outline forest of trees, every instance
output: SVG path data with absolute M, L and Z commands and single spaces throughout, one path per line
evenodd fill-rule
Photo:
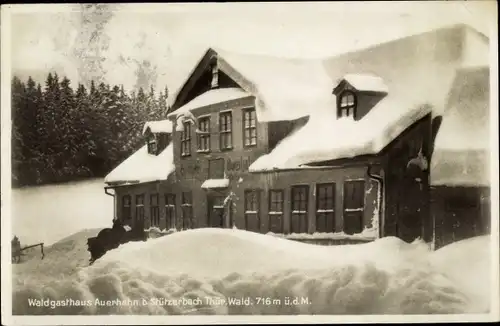
M 137 92 L 128 93 L 120 86 L 101 83 L 96 85 L 93 81 L 88 89 L 80 83 L 74 90 L 69 79 L 65 77 L 60 80 L 57 74 L 49 73 L 43 86 L 35 83 L 31 77 L 25 82 L 16 77 L 12 78 L 12 181 L 14 187 L 64 182 L 87 178 L 104 176 L 143 144 L 141 133 L 145 121 L 165 119 L 167 111 L 167 102 L 168 92 L 167 88 L 157 94 L 153 88 L 146 90 L 139 88 Z

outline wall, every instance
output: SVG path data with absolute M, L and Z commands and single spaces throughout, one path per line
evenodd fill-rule
M 365 180 L 365 197 L 363 219 L 363 227 L 370 227 L 377 205 L 377 184 L 369 179 L 366 174 L 366 166 L 358 166 L 356 167 L 321 168 L 302 170 L 296 170 L 266 173 L 250 173 L 242 171 L 235 172 L 230 178 L 231 182 L 228 188 L 217 191 L 224 196 L 234 192 L 234 207 L 232 213 L 234 220 L 235 226 L 245 230 L 244 201 L 245 190 L 256 189 L 261 190 L 259 211 L 260 223 L 260 232 L 265 233 L 269 232 L 268 206 L 269 200 L 268 189 L 279 189 L 284 191 L 284 233 L 290 233 L 291 197 L 291 186 L 296 185 L 309 185 L 308 222 L 308 230 L 310 234 L 316 231 L 316 183 L 335 183 L 336 187 L 335 212 L 335 232 L 343 231 L 343 184 L 346 180 L 361 179 Z M 132 220 L 135 220 L 135 194 L 145 194 L 145 228 L 149 227 L 149 195 L 153 193 L 159 193 L 160 207 L 160 229 L 165 227 L 164 193 L 176 193 L 176 211 L 179 225 L 180 216 L 181 195 L 182 191 L 192 191 L 193 199 L 193 213 L 195 221 L 195 227 L 208 227 L 207 190 L 201 189 L 202 180 L 194 179 L 176 180 L 172 177 L 169 181 L 158 182 L 138 185 L 124 186 L 116 188 L 117 198 L 117 216 L 122 217 L 122 196 L 128 194 L 132 196 Z
M 387 154 L 385 160 L 385 201 L 384 236 L 397 236 L 409 242 L 420 236 L 427 241 L 432 241 L 432 230 L 429 203 L 430 198 L 429 191 L 429 165 L 424 171 L 413 165 L 409 167 L 408 162 L 416 157 L 421 147 L 424 157 L 429 160 L 432 137 L 431 127 L 432 123 L 431 116 L 429 115 L 414 124 L 396 139 L 387 149 Z
M 316 185 L 319 183 L 335 183 L 336 188 L 335 209 L 335 232 L 343 231 L 343 185 L 346 180 L 363 179 L 365 182 L 365 197 L 363 219 L 363 225 L 369 228 L 377 203 L 377 184 L 369 179 L 366 174 L 366 166 L 358 166 L 356 167 L 320 168 L 295 170 L 265 173 L 249 174 L 240 186 L 233 190 L 238 198 L 244 198 L 244 189 L 262 189 L 260 213 L 261 219 L 261 232 L 265 233 L 269 231 L 269 217 L 268 213 L 269 207 L 269 189 L 278 189 L 284 191 L 284 232 L 289 234 L 290 230 L 291 200 L 291 187 L 294 185 L 309 185 L 308 204 L 308 232 L 313 234 L 316 230 Z M 237 218 L 236 222 L 238 227 L 244 228 L 244 219 L 243 214 L 236 214 Z M 243 200 L 238 202 L 236 208 L 237 212 L 241 212 L 245 209 Z
M 145 228 L 150 228 L 150 194 L 159 193 L 160 229 L 165 228 L 166 224 L 165 201 L 164 194 L 172 192 L 172 186 L 169 180 L 167 181 L 146 183 L 134 185 L 121 186 L 115 188 L 116 200 L 116 209 L 117 217 L 126 223 L 128 222 L 123 219 L 123 195 L 131 195 L 131 226 L 133 226 L 135 221 L 136 216 L 135 196 L 142 194 L 144 195 L 144 216 Z
M 435 222 L 434 226 L 435 230 L 434 240 L 436 249 L 444 246 L 450 243 L 473 237 L 490 233 L 491 219 L 490 210 L 491 204 L 489 187 L 458 187 L 436 186 L 431 188 L 431 199 L 432 215 Z

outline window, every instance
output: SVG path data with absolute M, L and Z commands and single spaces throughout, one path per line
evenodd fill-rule
M 212 70 L 212 74 L 211 87 L 213 88 L 217 88 L 218 86 L 218 67 L 217 63 L 215 63 L 211 65 Z
M 338 107 L 338 117 L 346 117 L 353 116 L 353 118 L 355 114 L 356 102 L 355 94 L 351 91 L 345 91 L 341 93 L 337 103 Z
M 283 233 L 283 221 L 284 195 L 283 190 L 269 190 L 269 231 L 275 233 Z
M 335 232 L 335 214 L 334 210 L 335 202 L 335 186 L 334 182 L 329 184 L 318 184 L 316 191 L 316 232 Z
M 223 150 L 227 150 L 232 149 L 232 116 L 231 112 L 222 112 L 224 113 L 220 113 L 220 121 L 219 125 L 220 137 L 220 149 Z
M 260 232 L 260 217 L 259 213 L 260 205 L 260 190 L 245 190 L 245 226 L 246 230 L 256 232 Z
M 144 195 L 142 194 L 138 195 L 136 195 L 136 211 L 135 220 L 141 224 L 145 223 L 144 222 Z
M 244 128 L 243 132 L 244 146 L 255 146 L 257 143 L 257 139 L 256 118 L 256 114 L 255 109 L 249 109 L 243 111 L 243 128 Z
M 224 177 L 224 168 L 225 162 L 223 158 L 219 158 L 217 159 L 213 159 L 209 160 L 209 171 L 208 175 L 209 179 L 223 179 Z
M 362 232 L 363 227 L 364 196 L 365 192 L 365 180 L 352 180 L 344 182 L 344 218 L 344 232 L 348 234 L 353 234 Z
M 183 130 L 181 133 L 181 155 L 183 156 L 187 156 L 191 155 L 191 124 L 188 122 L 184 122 L 183 125 Z
M 166 194 L 165 197 L 165 201 L 166 221 L 166 227 L 167 229 L 171 229 L 176 228 L 175 209 L 175 194 Z
M 129 195 L 124 195 L 122 198 L 122 219 L 123 221 L 127 221 L 131 219 L 131 196 Z
M 157 150 L 158 148 L 156 138 L 154 135 L 150 135 L 148 137 L 147 146 L 149 155 L 150 154 L 156 155 L 157 154 Z
M 193 224 L 193 216 L 192 197 L 192 193 L 190 192 L 183 192 L 182 195 L 182 228 L 185 229 L 189 229 L 194 227 Z
M 151 195 L 150 196 L 150 212 L 151 226 L 159 227 L 160 223 L 159 206 L 159 198 L 158 194 L 153 194 Z
M 308 198 L 309 186 L 305 185 L 299 186 L 293 186 L 291 193 L 292 198 L 291 202 L 292 206 L 291 225 L 291 233 L 307 233 L 308 229 L 308 221 L 307 217 L 308 205 Z
M 204 118 L 200 118 L 199 120 L 199 124 L 198 145 L 198 151 L 201 152 L 209 152 L 210 150 L 210 120 L 209 116 Z

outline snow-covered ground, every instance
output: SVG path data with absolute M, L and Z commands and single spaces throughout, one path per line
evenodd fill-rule
M 490 238 L 485 236 L 456 243 L 434 252 L 423 242 L 408 244 L 394 237 L 384 238 L 366 244 L 335 246 L 320 246 L 302 243 L 273 236 L 234 229 L 212 229 L 208 228 L 177 232 L 143 242 L 129 243 L 109 252 L 92 266 L 85 267 L 88 256 L 83 255 L 82 250 L 90 231 L 81 232 L 47 250 L 48 254 L 43 262 L 35 257 L 30 261 L 14 266 L 13 299 L 13 314 L 282 314 L 417 314 L 440 313 L 479 313 L 488 311 L 490 294 L 489 259 Z M 43 300 L 36 307 L 34 299 Z
M 44 242 L 47 246 L 67 236 L 84 229 L 110 227 L 113 216 L 113 198 L 104 193 L 104 184 L 103 179 L 90 179 L 92 180 L 55 185 L 36 186 L 12 190 L 11 217 L 13 233 L 19 237 L 23 246 L 35 243 Z

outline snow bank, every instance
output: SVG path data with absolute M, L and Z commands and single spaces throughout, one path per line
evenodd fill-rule
M 343 118 L 337 119 L 335 113 L 335 106 L 331 107 L 331 112 L 322 114 L 312 114 L 306 125 L 281 141 L 269 154 L 261 156 L 249 167 L 249 171 L 260 171 L 289 168 L 296 168 L 308 163 L 351 157 L 367 154 L 375 154 L 379 152 L 406 129 L 418 120 L 431 112 L 431 106 L 418 104 L 399 99 L 395 96 L 387 96 L 365 116 L 357 122 L 351 118 Z
M 266 233 L 269 235 L 286 238 L 292 240 L 314 240 L 319 239 L 342 240 L 350 240 L 348 239 L 357 240 L 373 240 L 378 238 L 378 230 L 374 228 L 365 228 L 361 233 L 351 234 L 347 234 L 343 232 L 316 232 L 311 234 L 307 233 L 302 233 L 280 234 L 270 232 Z
M 441 248 L 431 254 L 430 261 L 436 268 L 442 271 L 454 282 L 460 285 L 461 291 L 469 297 L 469 302 L 472 306 L 471 311 L 488 311 L 490 305 L 491 287 L 492 286 L 491 279 L 491 240 L 490 236 L 482 236 L 460 241 Z
M 59 278 L 67 278 L 77 273 L 80 268 L 88 266 L 90 256 L 87 250 L 87 238 L 96 236 L 101 229 L 88 229 L 76 233 L 44 248 L 45 258 L 41 259 L 40 249 L 36 248 L 30 249 L 20 264 L 13 264 L 14 284 L 22 285 L 27 280 L 37 281 L 41 283 Z
M 345 80 L 358 91 L 365 91 L 384 92 L 388 93 L 388 88 L 381 77 L 365 74 L 346 74 L 342 79 Z
M 129 157 L 107 175 L 105 178 L 105 183 L 140 183 L 161 180 L 166 180 L 171 173 L 175 170 L 173 155 L 173 144 L 171 143 L 158 155 L 149 154 L 148 152 L 147 145 L 145 145 Z
M 156 133 L 172 133 L 172 122 L 169 120 L 162 120 L 158 121 L 150 121 L 146 122 L 143 128 L 143 135 L 148 128 L 149 128 L 151 132 Z
M 201 188 L 205 189 L 218 188 L 227 188 L 229 185 L 229 179 L 208 179 L 201 184 Z
M 367 244 L 336 246 L 317 246 L 235 229 L 197 229 L 179 232 L 145 242 L 129 243 L 109 252 L 92 266 L 83 269 L 74 277 L 62 280 L 58 278 L 40 283 L 36 274 L 14 287 L 13 304 L 15 314 L 407 314 L 484 312 L 484 308 L 473 304 L 465 289 L 470 289 L 470 278 L 451 279 L 446 272 L 461 268 L 463 261 L 451 260 L 444 253 L 440 261 L 446 268 L 433 265 L 429 258 L 433 256 L 426 244 L 419 242 L 408 244 L 396 238 L 383 238 Z M 464 244 L 461 249 L 473 256 L 476 245 Z M 28 305 L 29 299 L 38 299 L 40 306 Z M 478 244 L 484 245 L 486 238 L 480 238 Z M 474 282 L 479 282 L 485 278 L 475 277 Z

